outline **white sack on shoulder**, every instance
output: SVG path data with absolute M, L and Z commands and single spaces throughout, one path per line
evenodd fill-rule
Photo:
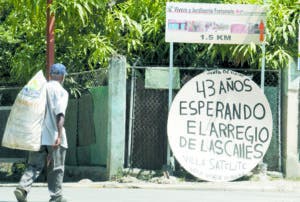
M 46 91 L 45 84 L 47 82 L 41 69 L 23 88 L 19 93 L 11 109 L 11 111 L 7 121 L 5 130 L 2 142 L 2 146 L 15 149 L 34 151 L 39 151 L 41 144 L 41 131 L 45 113 L 46 97 Z

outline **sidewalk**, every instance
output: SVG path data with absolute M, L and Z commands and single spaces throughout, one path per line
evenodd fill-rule
M 184 182 L 168 183 L 163 184 L 141 181 L 143 182 L 133 182 L 123 183 L 112 181 L 96 182 L 92 182 L 88 180 L 83 180 L 79 182 L 64 183 L 63 187 L 71 187 L 78 188 L 82 187 L 89 188 L 102 188 L 100 189 L 109 188 L 116 188 L 149 189 L 163 189 L 186 190 L 204 190 L 243 191 L 251 191 L 274 192 L 295 192 L 300 193 L 300 181 L 296 181 L 280 179 L 271 181 L 270 180 L 262 181 L 248 181 L 226 182 Z M 0 183 L 0 187 L 13 187 L 17 186 L 17 183 Z M 45 183 L 34 183 L 33 187 L 45 187 L 48 185 Z

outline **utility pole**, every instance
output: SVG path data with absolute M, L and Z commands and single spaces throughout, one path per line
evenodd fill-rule
M 54 35 L 55 23 L 55 18 L 54 14 L 51 14 L 50 7 L 52 3 L 53 0 L 47 0 L 47 23 L 46 28 L 47 46 L 47 50 L 46 55 L 47 53 L 46 64 L 46 76 L 48 81 L 50 77 L 50 67 L 53 63 L 54 65 L 54 49 L 55 39 Z

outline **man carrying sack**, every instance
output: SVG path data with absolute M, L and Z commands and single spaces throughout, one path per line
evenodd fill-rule
M 50 195 L 50 202 L 62 202 L 67 200 L 62 197 L 62 187 L 64 172 L 64 168 L 67 145 L 67 140 L 64 125 L 65 114 L 68 102 L 68 93 L 62 86 L 66 73 L 66 67 L 62 64 L 57 63 L 52 65 L 50 71 L 50 80 L 46 84 L 46 107 L 45 118 L 43 122 L 41 138 L 41 147 L 39 151 L 30 151 L 28 161 L 28 165 L 19 183 L 19 186 L 15 189 L 14 194 L 19 202 L 26 202 L 28 194 L 34 181 L 37 179 L 45 164 L 44 160 L 47 158 L 48 176 L 47 175 L 48 188 Z

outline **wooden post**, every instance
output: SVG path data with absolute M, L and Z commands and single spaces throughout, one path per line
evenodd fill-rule
M 50 67 L 53 63 L 54 65 L 54 46 L 55 42 L 54 37 L 54 33 L 55 25 L 54 27 L 55 22 L 55 18 L 54 14 L 51 14 L 50 9 L 51 3 L 52 5 L 52 0 L 47 0 L 47 25 L 46 30 L 47 44 L 47 48 L 46 70 L 46 74 L 47 80 L 49 80 L 50 74 Z

